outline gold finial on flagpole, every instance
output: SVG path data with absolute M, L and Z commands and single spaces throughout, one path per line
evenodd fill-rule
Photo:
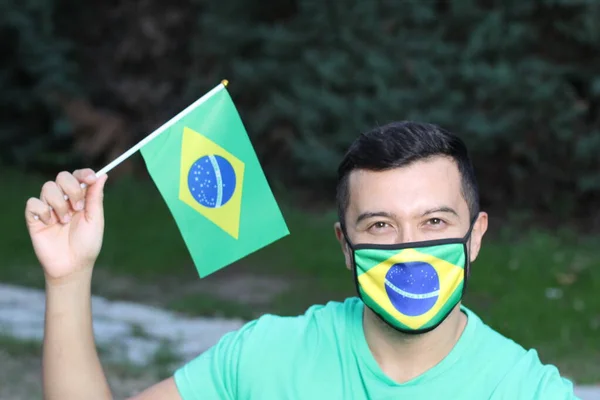
M 224 79 L 221 83 L 222 83 L 226 88 L 228 84 L 228 80 Z

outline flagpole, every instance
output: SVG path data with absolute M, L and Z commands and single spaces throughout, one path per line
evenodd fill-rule
M 228 82 L 227 80 L 223 80 L 220 84 L 201 97 L 178 114 L 139 142 L 124 153 L 96 173 L 97 178 L 104 175 L 124 161 L 162 133 L 188 114 L 195 108 L 205 102 L 214 95 L 219 92 L 227 86 Z

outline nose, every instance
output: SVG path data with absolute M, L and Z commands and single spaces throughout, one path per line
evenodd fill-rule
M 400 225 L 398 231 L 397 229 L 397 234 L 396 243 L 401 244 L 417 241 L 415 228 L 409 225 Z

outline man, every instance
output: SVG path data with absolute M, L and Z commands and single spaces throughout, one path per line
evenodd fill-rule
M 349 273 L 339 279 L 354 279 L 359 297 L 309 308 L 304 315 L 296 317 L 264 316 L 223 337 L 218 344 L 175 372 L 173 376 L 134 397 L 141 400 L 286 399 L 360 400 L 365 399 L 575 399 L 571 382 L 561 377 L 555 367 L 542 364 L 534 350 L 528 351 L 490 328 L 460 302 L 488 225 L 488 214 L 479 210 L 478 184 L 465 146 L 459 138 L 434 125 L 402 121 L 381 127 L 360 136 L 351 146 L 339 168 L 338 196 L 339 220 L 334 229 Z M 29 199 L 25 213 L 34 248 L 45 273 L 47 302 L 43 362 L 44 388 L 46 399 L 110 399 L 111 394 L 95 350 L 90 312 L 90 285 L 93 266 L 101 247 L 104 222 L 102 200 L 105 176 L 97 178 L 90 169 L 64 173 L 43 186 L 40 198 Z

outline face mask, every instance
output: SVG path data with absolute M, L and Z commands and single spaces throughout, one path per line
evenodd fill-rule
M 464 238 L 426 241 L 391 245 L 361 244 L 353 245 L 345 235 L 353 255 L 354 263 L 354 275 L 358 293 L 363 302 L 386 323 L 399 331 L 406 333 L 424 333 L 433 329 L 443 322 L 462 298 L 466 283 L 469 264 L 467 244 L 473 224 Z

